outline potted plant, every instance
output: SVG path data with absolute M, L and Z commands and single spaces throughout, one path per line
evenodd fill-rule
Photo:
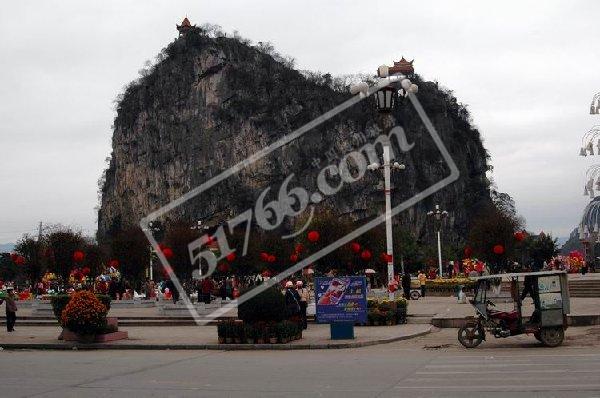
M 242 340 L 243 330 L 243 323 L 241 322 L 235 322 L 233 325 L 233 339 L 234 343 L 239 344 L 241 344 Z
M 61 326 L 78 335 L 79 342 L 89 343 L 94 341 L 96 334 L 100 333 L 106 326 L 107 322 L 106 317 L 108 311 L 106 307 L 92 292 L 86 291 L 80 291 L 73 294 L 61 314 Z
M 260 322 L 254 325 L 255 334 L 255 338 L 256 344 L 265 344 L 266 340 L 266 327 L 264 323 Z
M 391 326 L 395 324 L 396 315 L 395 312 L 396 311 L 390 310 L 386 312 L 385 313 L 386 326 Z
M 224 321 L 219 321 L 218 326 L 217 324 L 218 338 L 218 343 L 220 344 L 224 344 L 226 340 L 226 322 Z
M 272 324 L 268 326 L 269 343 L 272 344 L 276 344 L 278 341 L 277 328 L 277 324 Z
M 234 329 L 234 325 L 232 321 L 225 321 L 226 323 L 225 341 L 228 345 L 229 344 L 233 343 L 233 337 L 235 332 Z
M 256 336 L 255 329 L 252 325 L 246 324 L 244 324 L 244 332 L 245 342 L 249 344 L 254 344 L 254 343 Z

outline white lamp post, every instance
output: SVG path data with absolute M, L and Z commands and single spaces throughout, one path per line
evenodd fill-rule
M 442 261 L 441 248 L 441 231 L 442 221 L 448 216 L 448 212 L 444 210 L 444 211 L 440 210 L 440 206 L 436 205 L 434 211 L 428 211 L 427 215 L 434 218 L 434 223 L 437 227 L 437 242 L 438 254 L 439 276 L 442 277 L 443 275 Z
M 386 239 L 386 251 L 389 256 L 387 265 L 388 283 L 388 287 L 394 280 L 393 240 L 391 210 L 391 170 L 404 170 L 406 166 L 397 162 L 390 163 L 390 149 L 387 145 L 383 147 L 383 164 L 373 163 L 367 166 L 370 171 L 383 170 L 384 178 L 385 211 Z M 392 301 L 394 298 L 394 292 L 389 291 L 389 297 Z M 402 265 L 402 273 L 404 273 L 403 264 Z
M 390 113 L 399 101 L 403 98 L 418 91 L 418 86 L 410 81 L 406 76 L 412 76 L 414 72 L 413 61 L 408 61 L 403 58 L 399 61 L 394 63 L 392 67 L 383 65 L 378 68 L 377 73 L 379 80 L 377 85 L 379 88 L 375 93 L 375 104 L 382 120 L 382 128 L 385 115 Z M 388 278 L 388 288 L 394 281 L 393 242 L 391 215 L 391 199 L 390 186 L 391 170 L 403 170 L 405 166 L 397 162 L 390 163 L 390 150 L 389 146 L 383 145 L 383 165 L 375 162 L 367 166 L 370 171 L 383 170 L 384 176 L 384 189 L 386 205 L 385 217 L 386 225 L 386 243 L 389 260 L 387 264 Z M 362 82 L 349 87 L 352 94 L 358 94 L 364 97 L 369 95 L 369 87 L 366 83 Z M 389 291 L 389 299 L 394 300 L 394 292 Z M 402 271 L 404 274 L 404 268 L 402 263 Z
M 153 257 L 155 252 L 153 246 L 150 246 L 150 257 L 149 270 L 147 274 L 148 275 L 150 280 L 153 280 Z M 152 222 L 151 221 L 148 225 L 148 229 L 143 229 L 144 232 L 150 231 L 153 232 L 157 232 L 161 230 L 161 226 L 157 226 Z

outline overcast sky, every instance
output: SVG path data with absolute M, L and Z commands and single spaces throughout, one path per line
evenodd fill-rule
M 330 1 L 148 1 L 77 1 L 23 0 L 3 3 L 0 18 L 0 199 L 0 243 L 14 241 L 25 232 L 34 232 L 38 222 L 71 224 L 92 235 L 96 228 L 97 181 L 105 165 L 104 160 L 110 153 L 111 126 L 114 116 L 113 101 L 124 85 L 137 77 L 137 71 L 178 35 L 174 27 L 187 15 L 196 24 L 211 23 L 221 25 L 227 33 L 236 30 L 253 41 L 271 41 L 281 54 L 295 57 L 298 68 L 339 74 L 372 73 L 382 63 L 390 64 L 402 56 L 415 60 L 415 70 L 428 80 L 436 80 L 453 91 L 468 106 L 492 156 L 493 176 L 500 190 L 512 195 L 531 232 L 547 231 L 563 237 L 575 226 L 588 199 L 582 195 L 586 169 L 595 159 L 577 157 L 581 136 L 595 124 L 600 124 L 600 116 L 588 115 L 593 93 L 600 91 L 600 54 L 597 49 L 600 38 L 600 2 L 596 1 Z

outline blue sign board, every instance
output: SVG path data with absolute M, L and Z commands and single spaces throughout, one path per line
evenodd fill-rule
M 315 278 L 316 321 L 320 323 L 343 322 L 348 322 L 367 323 L 367 286 L 366 277 L 362 276 L 342 276 L 340 277 L 319 277 Z

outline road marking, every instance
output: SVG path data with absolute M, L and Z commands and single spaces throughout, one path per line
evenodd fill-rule
M 466 355 L 446 356 L 443 358 L 448 360 L 459 359 L 471 359 L 476 358 L 489 359 L 508 358 L 537 358 L 544 357 L 542 358 L 557 357 L 600 357 L 600 354 L 526 354 L 524 355 L 519 355 L 515 357 L 515 355 Z
M 594 370 L 583 370 L 561 369 L 557 369 L 555 370 L 525 370 L 503 371 L 497 370 L 499 371 L 477 371 L 477 375 L 482 374 L 512 374 L 510 373 L 525 374 L 527 373 L 532 374 L 559 373 L 561 374 L 566 373 L 600 373 L 600 369 Z M 449 375 L 454 374 L 456 375 L 461 374 L 473 374 L 473 371 L 434 371 L 426 372 L 422 371 L 418 371 L 413 374 L 418 375 L 442 375 L 447 374 Z
M 426 365 L 425 368 L 475 368 L 473 367 L 482 368 L 480 367 L 489 368 L 519 367 L 526 366 L 534 366 L 534 362 L 530 363 L 510 363 L 496 364 L 498 363 L 490 364 L 450 364 L 430 365 Z M 575 364 L 566 362 L 564 363 L 535 363 L 535 367 L 544 366 L 569 366 L 571 367 Z M 590 365 L 590 363 L 586 363 L 586 366 Z
M 552 385 L 551 384 L 537 385 L 511 386 L 506 384 L 498 386 L 471 386 L 462 384 L 464 385 L 424 386 L 395 386 L 394 389 L 417 390 L 439 390 L 441 389 L 446 390 L 450 389 L 457 390 L 496 391 L 510 390 L 511 391 L 526 391 L 537 390 L 541 391 L 556 390 L 570 390 L 579 391 L 591 389 L 596 389 L 600 388 L 600 384 L 574 384 Z

